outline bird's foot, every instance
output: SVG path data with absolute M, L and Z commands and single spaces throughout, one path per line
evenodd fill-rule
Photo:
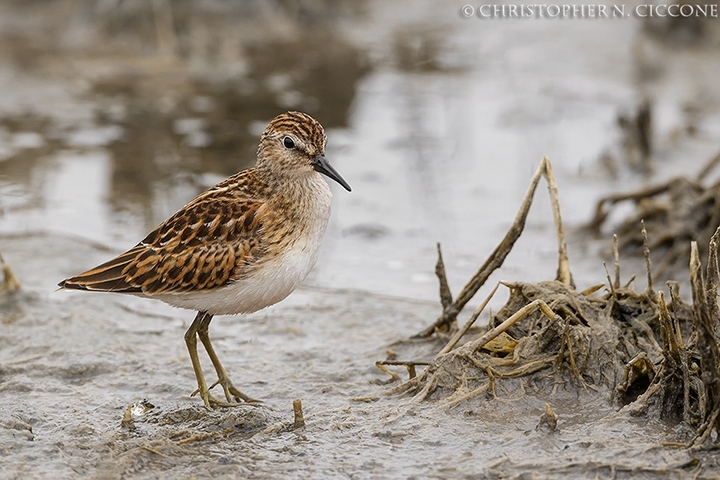
M 208 390 L 203 392 L 197 389 L 189 396 L 193 397 L 199 394 L 202 399 L 204 403 L 205 408 L 210 411 L 215 410 L 216 407 L 233 407 L 241 404 L 237 402 L 227 402 L 216 397 L 211 394 Z
M 214 407 L 234 407 L 246 404 L 254 404 L 261 403 L 261 401 L 248 396 L 235 387 L 229 378 L 226 376 L 219 379 L 214 383 L 203 393 L 199 387 L 191 395 L 191 397 L 199 394 L 208 410 L 214 410 Z M 226 401 L 221 400 L 211 394 L 210 390 L 218 385 L 222 385 L 225 395 Z
M 233 402 L 240 403 L 241 399 L 245 403 L 261 403 L 261 401 L 253 398 L 245 394 L 234 386 L 230 378 L 223 374 L 209 389 L 221 384 L 228 402 Z

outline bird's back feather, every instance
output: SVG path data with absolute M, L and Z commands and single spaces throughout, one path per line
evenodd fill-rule
M 130 250 L 92 269 L 62 281 L 58 286 L 68 289 L 152 295 L 218 288 L 240 278 L 262 262 L 265 246 L 262 240 L 262 227 L 266 216 L 264 184 L 257 179 L 252 168 L 233 176 L 204 192 L 146 236 L 144 240 Z

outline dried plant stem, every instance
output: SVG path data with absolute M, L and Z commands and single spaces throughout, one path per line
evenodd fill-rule
M 681 301 L 679 291 L 679 283 L 672 281 L 668 281 L 667 284 L 670 292 L 672 305 L 674 311 L 677 306 L 681 304 Z M 673 328 L 675 329 L 675 336 L 678 342 L 681 349 L 685 349 L 685 346 L 680 328 L 680 324 L 677 320 L 677 313 L 675 313 L 674 316 Z
M 470 329 L 496 292 L 501 283 L 499 281 L 490 293 L 481 304 L 473 313 L 461 329 L 457 331 L 450 341 L 446 345 L 437 355 L 438 356 L 443 355 L 451 351 L 459 341 L 467 332 Z
M 544 176 L 548 185 L 548 189 L 557 233 L 558 247 L 558 268 L 556 276 L 556 280 L 567 286 L 574 286 L 572 276 L 570 270 L 564 231 L 560 210 L 558 190 L 557 185 L 552 170 L 552 166 L 547 157 L 543 157 L 541 164 L 545 166 Z
M 452 296 L 447 279 L 446 272 L 443 260 L 441 248 L 441 245 L 438 241 L 437 246 L 438 259 L 436 265 L 435 272 L 439 282 L 439 294 L 443 310 L 449 308 L 452 304 Z
M 21 285 L 19 281 L 12 271 L 10 267 L 0 254 L 0 264 L 2 268 L 3 276 L 4 276 L 2 284 L 0 287 L 0 292 L 7 292 L 16 291 L 21 289 Z
M 718 152 L 703 168 L 696 176 L 696 181 L 701 182 L 713 171 L 720 162 L 720 152 Z
M 698 251 L 697 242 L 691 242 L 690 274 L 693 302 L 693 320 L 697 333 L 697 348 L 700 354 L 701 377 L 705 392 L 705 408 L 703 409 L 710 418 L 697 431 L 698 438 L 692 444 L 697 445 L 704 443 L 708 437 L 710 431 L 717 427 L 716 423 L 720 409 L 720 349 L 718 345 L 715 330 L 718 317 L 713 317 L 713 311 L 717 316 L 717 265 L 716 256 L 711 255 L 708 264 L 708 274 L 709 280 L 707 289 L 704 282 Z M 720 227 L 713 236 L 711 243 L 711 249 L 717 249 L 717 238 Z
M 543 300 L 539 299 L 528 304 L 520 309 L 496 327 L 486 333 L 479 338 L 462 346 L 462 348 L 474 352 L 480 350 L 489 342 L 508 329 L 518 321 L 526 316 L 539 310 L 549 318 L 554 321 L 563 321 Z
M 661 416 L 665 417 L 678 415 L 678 405 L 682 405 L 682 418 L 690 426 L 690 391 L 691 385 L 686 352 L 682 347 L 682 339 L 678 335 L 665 301 L 664 292 L 660 289 L 657 293 L 658 305 L 658 318 L 660 325 L 660 334 L 663 347 L 662 352 L 664 359 L 662 379 Z M 679 401 L 681 393 L 683 401 Z
M 607 268 L 607 264 L 603 261 L 603 266 L 605 270 L 606 276 L 607 281 L 610 288 L 611 293 L 612 297 L 616 299 L 617 298 L 616 289 L 616 288 L 611 280 L 610 275 Z
M 375 365 L 382 371 L 386 373 L 392 377 L 391 381 L 399 380 L 399 376 L 385 367 L 387 366 L 403 366 L 407 369 L 410 380 L 416 378 L 416 366 L 425 366 L 429 365 L 429 362 L 421 361 L 402 361 L 387 360 L 383 361 L 377 361 Z
M 503 239 L 476 273 L 468 282 L 450 305 L 443 304 L 443 313 L 433 324 L 415 336 L 421 338 L 430 336 L 437 330 L 447 330 L 456 320 L 458 314 L 484 284 L 492 273 L 501 266 L 523 231 L 527 217 L 538 183 L 543 176 L 547 180 L 557 233 L 559 254 L 557 280 L 566 285 L 572 286 L 572 276 L 570 271 L 565 238 L 561 217 L 556 183 L 552 171 L 551 162 L 544 156 L 538 168 L 533 176 L 513 223 Z M 442 268 L 435 269 L 441 282 L 441 302 L 446 302 L 449 289 L 444 293 L 445 288 L 442 284 L 445 273 L 441 258 L 437 261 Z
M 302 401 L 299 399 L 293 400 L 293 408 L 294 420 L 293 429 L 297 429 L 305 427 L 305 422 L 302 405 Z
M 570 340 L 570 326 L 569 322 L 565 322 L 565 325 L 562 337 L 562 341 L 563 343 L 557 357 L 558 365 L 561 367 L 564 354 L 565 347 L 567 347 L 568 358 L 571 372 L 575 375 L 582 387 L 587 391 L 588 388 L 586 383 L 579 372 Z M 556 320 L 561 320 L 558 316 Z
M 609 207 L 617 203 L 628 200 L 632 200 L 636 203 L 645 198 L 655 196 L 665 192 L 669 190 L 671 183 L 668 183 L 651 187 L 630 193 L 625 193 L 610 195 L 598 201 L 594 217 L 587 226 L 588 229 L 598 234 L 603 224 L 610 212 Z
M 709 314 L 711 319 L 720 320 L 720 312 L 718 308 L 718 273 L 719 269 L 718 260 L 718 237 L 720 234 L 720 226 L 712 236 L 709 242 L 709 246 L 707 270 L 706 301 L 709 308 Z
M 490 388 L 490 382 L 488 382 L 479 387 L 478 387 L 471 391 L 461 395 L 454 397 L 450 397 L 443 403 L 442 407 L 444 410 L 448 410 L 461 403 L 485 392 Z
M 199 433 L 191 437 L 180 440 L 175 443 L 178 445 L 182 445 L 190 443 L 195 442 L 206 440 L 217 436 L 226 435 L 232 433 L 235 429 L 235 427 L 229 427 L 222 430 L 211 432 L 207 432 Z

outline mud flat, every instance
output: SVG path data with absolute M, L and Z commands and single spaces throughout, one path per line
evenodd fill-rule
M 105 248 L 75 238 L 41 235 L 2 237 L 0 247 L 16 276 L 28 286 L 4 291 L 0 351 L 2 404 L 0 414 L 3 477 L 155 478 L 159 476 L 279 478 L 333 477 L 376 478 L 403 476 L 515 478 L 520 476 L 591 478 L 712 478 L 720 472 L 712 447 L 717 439 L 717 411 L 706 351 L 714 349 L 690 330 L 701 328 L 692 309 L 671 292 L 671 307 L 650 289 L 639 295 L 611 280 L 606 294 L 597 294 L 603 284 L 576 293 L 568 269 L 558 268 L 558 280 L 536 284 L 510 283 L 511 298 L 485 328 L 462 328 L 468 338 L 446 336 L 439 326 L 424 338 L 407 338 L 440 309 L 434 304 L 351 291 L 305 288 L 278 306 L 245 318 L 221 317 L 211 333 L 243 389 L 266 400 L 263 404 L 207 412 L 189 393 L 193 384 L 182 335 L 193 314 L 141 300 L 123 302 L 109 295 L 50 294 L 31 288 L 65 276 L 78 257 L 91 262 L 108 256 Z M 384 373 L 412 364 L 410 380 Z M 298 425 L 292 402 L 300 399 L 304 409 L 304 425 Z M 418 359 L 411 362 L 386 361 L 380 370 L 374 364 L 383 359 Z M 693 285 L 701 283 L 696 265 Z M 67 253 L 61 263 L 50 260 Z

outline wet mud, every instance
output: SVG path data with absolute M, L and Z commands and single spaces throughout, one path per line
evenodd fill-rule
M 561 373 L 494 379 L 494 387 L 461 399 L 484 385 L 493 369 L 510 374 L 519 365 L 491 365 L 480 372 L 461 362 L 422 399 L 397 386 L 423 374 L 449 339 L 442 330 L 424 338 L 411 338 L 445 315 L 434 273 L 438 242 L 442 242 L 448 298 L 453 298 L 507 232 L 532 174 L 544 154 L 554 162 L 574 283 L 580 292 L 606 281 L 602 262 L 612 265 L 611 238 L 629 211 L 610 211 L 596 240 L 577 233 L 601 198 L 697 171 L 717 152 L 720 120 L 716 23 L 650 24 L 636 18 L 592 22 L 462 18 L 458 7 L 436 2 L 246 2 L 4 2 L 0 10 L 0 176 L 0 251 L 23 287 L 0 296 L 0 478 L 716 478 L 720 469 L 713 450 L 686 448 L 698 432 L 695 423 L 626 409 L 646 390 L 661 352 L 650 348 L 649 363 L 631 362 L 657 332 L 635 331 L 620 364 L 612 360 L 612 378 L 572 371 L 569 351 L 576 365 L 594 369 L 595 344 L 582 344 L 583 311 L 597 312 L 594 300 L 565 310 L 579 319 L 572 334 L 556 329 L 541 313 L 488 344 L 483 354 L 499 358 L 516 348 L 521 337 L 546 332 L 539 339 L 564 351 Z M 328 129 L 328 158 L 353 186 L 353 193 L 335 192 L 332 217 L 318 264 L 302 287 L 282 303 L 250 316 L 214 318 L 209 334 L 235 384 L 264 403 L 208 412 L 194 396 L 194 377 L 182 336 L 195 314 L 134 297 L 57 292 L 56 283 L 129 247 L 204 188 L 251 164 L 264 121 L 287 109 L 304 109 Z M 517 289 L 546 288 L 557 272 L 557 250 L 549 201 L 540 197 L 529 212 L 525 229 L 502 266 L 456 316 L 462 323 L 490 286 L 504 279 Z M 492 300 L 469 334 L 506 321 L 507 292 Z M 623 256 L 623 271 L 643 292 L 644 264 Z M 296 425 L 295 400 L 301 400 L 305 426 Z M 637 243 L 637 228 L 619 241 Z
M 494 399 L 478 399 L 449 408 L 387 394 L 387 376 L 373 365 L 391 348 L 404 357 L 430 355 L 434 346 L 426 341 L 388 345 L 388 340 L 418 328 L 435 305 L 355 292 L 302 289 L 287 302 L 247 318 L 219 317 L 210 330 L 231 374 L 245 390 L 265 400 L 262 404 L 207 412 L 191 394 L 193 379 L 182 336 L 193 314 L 143 301 L 129 302 L 100 295 L 69 295 L 22 291 L 2 308 L 2 419 L 3 477 L 151 478 L 169 476 L 277 478 L 344 475 L 365 478 L 423 475 L 429 470 L 442 477 L 485 475 L 501 477 L 542 472 L 546 475 L 572 475 L 580 479 L 631 474 L 638 478 L 680 478 L 695 475 L 701 458 L 704 473 L 713 471 L 713 456 L 693 453 L 666 442 L 683 442 L 691 433 L 686 429 L 619 413 L 608 399 L 568 383 L 552 396 L 552 409 L 559 417 L 555 431 L 539 427 L 547 398 L 541 391 L 500 386 Z M 39 275 L 62 276 L 67 267 L 48 266 L 27 251 L 31 247 L 74 252 L 94 261 L 107 253 L 72 238 L 31 237 L 0 239 L 8 261 L 15 262 L 17 277 L 39 282 Z M 302 399 L 306 426 L 295 430 L 292 403 L 296 399 Z

